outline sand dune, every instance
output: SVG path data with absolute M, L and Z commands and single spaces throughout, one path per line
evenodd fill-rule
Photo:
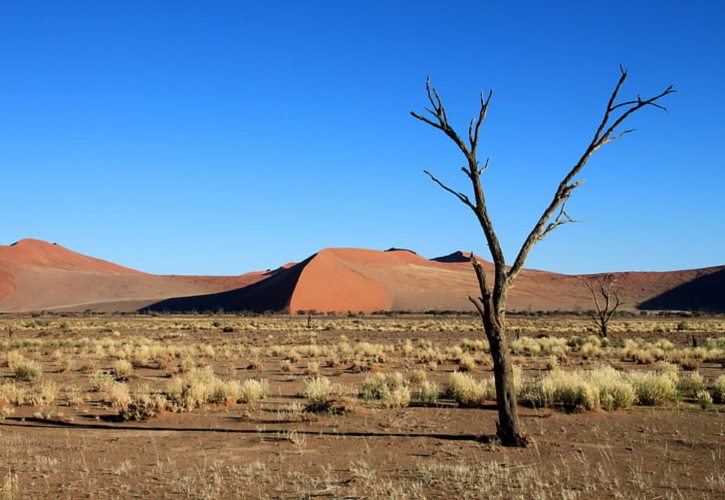
M 166 301 L 149 307 L 156 310 L 214 309 L 214 303 L 228 311 L 237 310 L 263 311 L 270 310 L 335 312 L 396 310 L 403 311 L 450 310 L 473 310 L 467 295 L 477 295 L 477 283 L 470 264 L 470 254 L 459 252 L 429 260 L 409 250 L 393 249 L 384 252 L 349 248 L 324 249 L 273 280 L 269 279 L 246 288 L 212 297 L 200 297 Z M 579 277 L 535 270 L 523 270 L 509 296 L 509 309 L 521 311 L 586 310 L 592 307 L 591 297 Z M 658 273 L 615 273 L 622 290 L 621 295 L 626 309 L 635 310 L 646 301 L 688 284 L 701 289 L 696 281 L 707 276 L 719 276 L 718 271 L 725 268 L 704 269 Z M 723 298 L 701 305 L 692 301 L 670 300 L 668 309 L 707 309 L 713 311 L 725 311 Z M 725 297 L 725 279 L 709 280 L 709 291 L 714 287 L 720 290 L 719 297 Z M 492 273 L 492 264 L 479 258 L 488 274 Z M 691 289 L 691 296 L 704 296 Z
M 159 276 L 145 273 L 71 251 L 59 245 L 27 239 L 8 246 L 0 246 L 0 312 L 10 312 L 44 310 L 78 310 L 131 311 L 169 297 L 214 293 L 219 291 L 242 287 L 267 278 L 266 273 L 252 273 L 240 276 Z
M 23 240 L 11 246 L 0 246 L 0 312 L 44 310 L 69 310 L 127 311 L 142 310 L 173 311 L 310 311 L 330 312 L 398 310 L 403 311 L 447 310 L 472 310 L 468 295 L 477 295 L 477 284 L 469 262 L 470 253 L 458 252 L 429 260 L 409 250 L 392 248 L 386 251 L 340 248 L 324 249 L 298 264 L 290 263 L 271 271 L 255 272 L 237 276 L 165 276 L 148 274 L 74 252 L 61 246 L 36 240 Z M 626 308 L 707 310 L 725 312 L 725 267 L 657 273 L 649 272 L 615 273 Z M 523 270 L 511 292 L 508 304 L 509 310 L 586 310 L 592 307 L 591 298 L 578 277 L 536 270 Z M 492 273 L 492 264 L 479 258 L 488 274 Z

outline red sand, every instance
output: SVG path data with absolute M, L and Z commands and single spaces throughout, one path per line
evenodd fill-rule
M 247 275 L 226 277 L 202 276 L 161 276 L 148 274 L 74 252 L 61 246 L 37 240 L 26 239 L 9 246 L 0 246 L 0 311 L 9 312 L 40 310 L 83 310 L 126 311 L 133 310 L 169 297 L 212 293 L 242 287 L 266 278 L 266 273 L 251 273 Z
M 409 252 L 381 252 L 369 250 L 345 249 L 326 249 L 318 253 L 307 265 L 302 272 L 292 296 L 289 309 L 293 311 L 314 309 L 320 311 L 365 311 L 388 310 L 392 304 L 385 286 L 368 278 L 363 274 L 357 271 L 351 263 L 368 268 L 388 268 L 393 265 L 421 258 Z
M 33 266 L 58 269 L 113 274 L 143 275 L 144 273 L 106 261 L 86 256 L 67 249 L 59 245 L 33 239 L 23 239 L 9 246 L 0 245 L 0 265 L 7 264 Z
M 437 310 L 472 310 L 467 295 L 478 295 L 477 284 L 468 259 L 471 254 L 459 252 L 430 261 L 408 250 L 377 251 L 347 248 L 325 249 L 299 264 L 287 264 L 271 271 L 250 273 L 239 276 L 162 276 L 148 274 L 73 252 L 60 246 L 36 240 L 23 240 L 12 246 L 0 246 L 0 311 L 9 312 L 40 310 L 76 310 L 131 311 L 145 308 L 175 311 L 224 309 L 228 311 L 311 310 L 330 312 L 395 310 L 414 311 Z M 725 267 L 660 273 L 616 273 L 625 309 L 634 309 L 640 304 L 663 295 L 668 296 L 667 308 L 675 308 L 679 302 L 697 310 L 698 299 L 711 310 L 718 310 L 725 295 Z M 509 310 L 562 310 L 591 309 L 592 299 L 578 277 L 534 270 L 523 270 L 509 296 Z M 492 264 L 480 259 L 491 279 Z

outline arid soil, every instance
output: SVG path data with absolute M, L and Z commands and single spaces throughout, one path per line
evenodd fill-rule
M 0 402 L 7 415 L 0 422 L 0 498 L 267 498 L 324 497 L 419 498 L 461 497 L 529 498 L 722 498 L 725 494 L 725 405 L 701 405 L 691 393 L 648 407 L 637 403 L 611 411 L 519 406 L 532 445 L 524 449 L 505 449 L 494 441 L 496 414 L 493 400 L 477 407 L 461 407 L 444 390 L 451 374 L 464 368 L 466 353 L 475 360 L 468 373 L 478 381 L 491 375 L 486 353 L 475 344 L 483 338 L 474 317 L 244 317 L 228 316 L 94 316 L 46 317 L 10 316 L 0 319 L 0 385 L 23 389 L 24 403 Z M 704 387 L 712 392 L 716 378 L 725 373 L 719 339 L 725 337 L 725 321 L 721 318 L 622 318 L 613 321 L 611 341 L 596 348 L 592 328 L 581 318 L 512 319 L 510 330 L 524 380 L 533 380 L 554 370 L 573 371 L 608 365 L 627 373 L 676 369 L 682 379 L 695 371 L 703 375 Z M 171 401 L 170 381 L 206 367 L 223 381 L 262 380 L 269 386 L 267 397 L 245 403 L 230 401 L 163 409 L 144 421 L 120 419 L 128 402 L 123 395 L 166 394 Z M 372 374 L 403 373 L 409 382 L 411 399 L 403 404 L 362 398 L 361 389 Z M 344 390 L 331 411 L 311 411 L 305 388 L 312 375 L 322 375 Z M 555 356 L 528 351 L 542 334 L 572 344 Z M 439 385 L 437 401 L 423 401 L 418 392 L 422 379 Z M 41 373 L 22 381 L 16 368 L 29 360 L 39 365 Z M 128 373 L 120 373 L 120 361 L 129 361 Z M 631 339 L 642 339 L 634 350 Z

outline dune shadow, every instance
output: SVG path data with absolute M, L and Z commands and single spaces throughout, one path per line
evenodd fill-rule
M 141 308 L 138 312 L 162 312 L 175 313 L 227 311 L 232 312 L 240 312 L 245 311 L 258 313 L 284 310 L 288 308 L 294 291 L 300 276 L 307 264 L 314 258 L 316 254 L 287 269 L 283 268 L 271 273 L 269 277 L 245 287 L 218 293 L 169 298 Z
M 638 309 L 643 310 L 665 310 L 700 311 L 714 313 L 725 313 L 725 268 L 717 271 L 698 277 L 639 304 Z

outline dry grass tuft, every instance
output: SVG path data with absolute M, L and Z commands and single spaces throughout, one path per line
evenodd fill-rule
M 454 372 L 449 376 L 446 388 L 446 394 L 454 400 L 461 406 L 468 407 L 481 407 L 488 401 L 494 400 L 496 396 L 495 386 L 492 378 L 477 381 L 467 374 L 460 372 Z
M 411 398 L 409 383 L 400 372 L 385 373 L 377 372 L 368 374 L 362 384 L 360 394 L 363 399 L 380 401 L 386 407 L 393 407 L 400 408 L 409 406 Z

